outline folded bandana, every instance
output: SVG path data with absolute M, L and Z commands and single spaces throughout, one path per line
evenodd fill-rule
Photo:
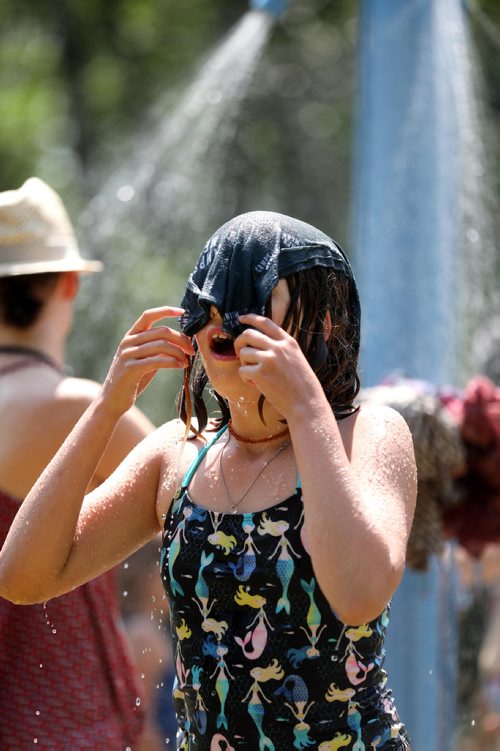
M 188 280 L 185 294 L 180 305 L 186 310 L 181 319 L 181 329 L 190 337 L 203 328 L 210 319 L 210 305 L 215 306 L 223 319 L 222 329 L 234 337 L 239 335 L 246 327 L 239 322 L 239 316 L 245 313 L 265 314 L 266 304 L 278 281 L 296 272 L 318 266 L 332 268 L 344 274 L 351 282 L 351 314 L 359 325 L 360 313 L 359 298 L 351 266 L 339 245 L 326 235 L 310 225 L 279 213 L 256 211 L 237 216 L 222 226 L 210 239 L 204 248 L 194 270 Z

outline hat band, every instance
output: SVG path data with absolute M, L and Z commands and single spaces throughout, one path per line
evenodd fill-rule
M 0 264 L 16 264 L 43 262 L 58 261 L 80 258 L 79 250 L 75 241 L 71 238 L 54 238 L 50 243 L 46 241 L 38 242 L 31 241 L 24 244 L 0 245 Z

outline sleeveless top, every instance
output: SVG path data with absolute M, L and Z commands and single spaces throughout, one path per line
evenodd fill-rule
M 263 511 L 236 514 L 213 512 L 191 501 L 187 487 L 204 454 L 223 432 L 224 428 L 197 454 L 165 519 L 160 564 L 163 584 L 169 600 L 176 671 L 173 694 L 179 727 L 177 748 L 186 751 L 210 751 L 240 749 L 247 751 L 290 751 L 294 749 L 364 751 L 409 750 L 409 740 L 386 685 L 383 644 L 388 620 L 389 606 L 375 621 L 359 626 L 344 625 L 336 616 L 317 583 L 303 536 L 303 508 L 300 485 L 291 497 Z
M 142 733 L 144 718 L 142 691 L 120 621 L 116 574 L 111 571 L 44 605 L 16 605 L 0 597 L 0 748 L 10 751 L 22 751 L 32 748 L 60 751 L 105 748 L 109 751 L 122 751 L 136 747 Z M 23 347 L 1 346 L 0 350 L 12 354 L 26 354 L 25 359 L 0 367 L 0 376 L 34 366 L 48 366 L 64 375 L 64 370 L 40 352 Z M 22 501 L 0 490 L 0 548 L 4 541 Z
M 102 749 L 109 751 L 123 751 L 136 748 L 143 729 L 142 692 L 121 626 L 115 572 L 109 572 L 67 594 L 53 599 L 44 605 L 15 605 L 0 596 L 0 748 L 10 751 L 25 751 L 32 748 L 48 751 L 76 751 Z M 0 548 L 4 541 L 21 502 L 0 490 Z M 33 565 L 36 566 L 36 550 L 33 550 Z

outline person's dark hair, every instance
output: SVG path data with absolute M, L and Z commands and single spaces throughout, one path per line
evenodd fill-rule
M 358 410 L 353 403 L 360 390 L 360 381 L 357 369 L 359 350 L 359 321 L 353 313 L 351 303 L 351 283 L 344 274 L 324 267 L 315 267 L 286 277 L 291 299 L 289 307 L 282 325 L 296 338 L 309 363 L 315 372 L 337 419 L 343 419 Z M 208 412 L 203 397 L 208 378 L 198 352 L 190 361 L 189 370 L 192 395 L 192 407 L 197 419 L 199 433 L 204 430 L 208 421 Z M 219 405 L 221 414 L 214 427 L 218 429 L 228 422 L 230 415 L 227 401 L 214 390 L 213 394 Z M 179 414 L 185 423 L 189 423 L 190 399 L 186 385 L 179 395 Z M 324 323 L 328 312 L 332 323 L 328 341 L 324 341 Z M 271 317 L 271 297 L 266 308 L 266 316 Z M 264 397 L 261 397 L 260 408 L 261 419 Z
M 0 318 L 4 324 L 21 329 L 29 328 L 36 322 L 45 303 L 55 287 L 59 276 L 58 272 L 13 276 L 0 278 Z

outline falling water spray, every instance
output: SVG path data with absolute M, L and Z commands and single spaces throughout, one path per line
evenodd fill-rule
M 186 278 L 205 239 L 221 221 L 220 213 L 223 206 L 226 218 L 234 212 L 235 193 L 227 179 L 229 146 L 238 127 L 240 108 L 276 20 L 276 13 L 249 9 L 227 34 L 209 53 L 188 85 L 178 94 L 173 107 L 171 90 L 160 97 L 115 169 L 94 175 L 93 182 L 100 186 L 81 217 L 78 233 L 91 255 L 104 261 L 106 272 L 89 287 L 82 287 L 77 309 L 84 311 L 81 331 L 101 330 L 98 340 L 91 336 L 81 337 L 69 354 L 81 370 L 99 379 L 104 377 L 108 353 L 142 309 L 181 299 Z M 154 383 L 143 398 L 157 404 L 156 387 Z M 101 360 L 103 370 L 95 370 Z
M 355 245 L 357 274 L 364 315 L 362 374 L 364 386 L 376 384 L 396 370 L 435 386 L 459 385 L 474 372 L 470 356 L 472 338 L 488 310 L 494 310 L 491 288 L 494 279 L 491 222 L 485 201 L 488 195 L 487 166 L 467 18 L 462 0 L 417 0 L 403 4 L 400 0 L 365 0 L 361 3 L 358 132 L 357 136 Z M 387 669 L 402 717 L 407 722 L 414 751 L 452 751 L 456 748 L 453 730 L 456 726 L 456 609 L 453 557 L 449 554 L 432 561 L 428 573 L 407 571 L 394 599 L 387 643 Z

